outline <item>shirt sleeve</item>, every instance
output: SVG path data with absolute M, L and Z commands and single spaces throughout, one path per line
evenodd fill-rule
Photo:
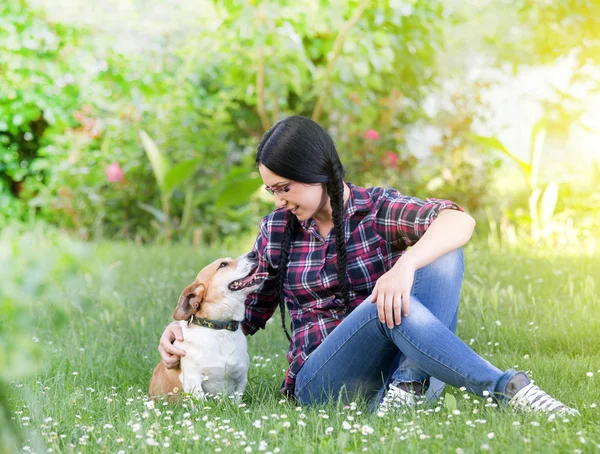
M 241 322 L 246 328 L 248 333 L 252 335 L 260 329 L 264 329 L 266 323 L 272 316 L 278 305 L 275 296 L 276 270 L 270 261 L 268 244 L 267 221 L 265 218 L 260 225 L 260 231 L 254 244 L 253 251 L 257 253 L 259 257 L 258 272 L 264 272 L 268 273 L 268 277 L 257 291 L 250 293 L 245 302 L 245 319 Z
M 416 243 L 423 235 L 442 209 L 450 209 L 464 211 L 459 205 L 452 201 L 434 198 L 428 198 L 424 200 L 414 197 L 401 195 L 397 190 L 388 190 L 376 214 L 376 228 L 378 233 L 389 242 L 400 249 L 404 249 Z

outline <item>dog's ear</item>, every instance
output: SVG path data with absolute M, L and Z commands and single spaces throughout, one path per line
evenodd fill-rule
M 205 286 L 202 284 L 192 284 L 184 289 L 179 299 L 178 305 L 173 314 L 173 318 L 176 320 L 186 320 L 197 311 L 204 298 L 205 290 Z

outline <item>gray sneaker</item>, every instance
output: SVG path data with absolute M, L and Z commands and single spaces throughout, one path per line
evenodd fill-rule
M 552 397 L 531 382 L 524 372 L 519 372 L 508 381 L 505 392 L 510 399 L 508 405 L 519 410 L 531 412 L 538 412 L 555 413 L 562 416 L 570 415 L 571 416 L 579 416 L 580 414 L 577 410 L 569 407 L 558 400 Z
M 416 389 L 409 389 L 405 383 L 391 383 L 378 408 L 377 415 L 381 417 L 386 415 L 391 411 L 395 411 L 404 408 L 411 408 L 415 407 L 423 402 L 422 388 Z

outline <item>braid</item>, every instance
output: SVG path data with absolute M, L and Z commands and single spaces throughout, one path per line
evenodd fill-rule
M 332 209 L 332 215 L 336 239 L 337 265 L 337 272 L 339 284 L 343 301 L 347 304 L 349 301 L 349 293 L 346 278 L 347 257 L 345 243 L 345 235 L 343 219 L 344 207 L 344 191 L 343 168 L 338 158 L 332 162 L 331 178 L 327 184 L 327 188 Z
M 284 231 L 282 241 L 279 262 L 277 271 L 276 294 L 276 299 L 279 303 L 281 316 L 282 326 L 287 338 L 291 342 L 291 337 L 286 327 L 285 318 L 286 308 L 285 301 L 284 284 L 287 272 L 287 267 L 292 235 L 297 226 L 298 220 L 296 216 L 291 213 Z

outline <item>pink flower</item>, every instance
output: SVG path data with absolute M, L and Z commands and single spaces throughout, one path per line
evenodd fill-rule
M 372 129 L 368 129 L 365 133 L 365 138 L 369 140 L 378 140 L 380 137 L 380 135 L 376 130 Z
M 399 158 L 397 154 L 392 151 L 386 151 L 382 157 L 382 161 L 383 165 L 389 168 L 393 168 L 397 167 L 399 162 Z
M 123 178 L 124 174 L 118 163 L 114 162 L 105 168 L 105 174 L 107 179 L 110 183 L 114 183 L 118 182 Z

